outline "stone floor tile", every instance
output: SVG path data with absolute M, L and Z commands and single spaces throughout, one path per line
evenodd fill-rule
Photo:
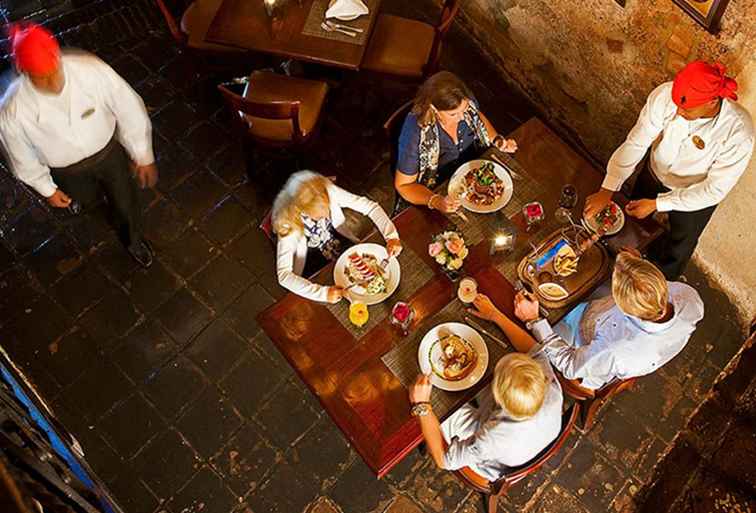
M 119 345 L 109 356 L 115 363 L 134 383 L 141 384 L 149 380 L 158 370 L 164 364 L 174 355 L 177 350 L 176 345 L 157 322 L 152 319 L 148 319 L 139 324 L 127 335 L 121 340 Z
M 65 234 L 59 233 L 35 251 L 27 256 L 24 260 L 26 264 L 36 275 L 43 284 L 50 285 L 54 283 L 62 276 L 78 268 L 83 259 L 69 237 Z
M 42 285 L 38 282 L 33 274 L 25 266 L 17 265 L 0 275 L 0 322 L 5 322 L 25 312 L 39 297 L 44 291 Z
M 177 273 L 186 278 L 187 278 L 204 266 L 217 252 L 216 248 L 206 238 L 202 233 L 193 228 L 191 228 L 182 234 L 182 236 L 161 251 L 161 257 L 165 262 L 169 266 Z
M 641 486 L 637 480 L 628 478 L 622 486 L 619 494 L 615 498 L 610 506 L 609 511 L 615 513 L 634 513 L 638 507 L 635 501 Z
M 174 189 L 197 171 L 204 168 L 193 157 L 190 153 L 174 144 L 165 140 L 158 162 L 160 177 L 156 187 L 165 193 Z
M 740 483 L 746 489 L 750 489 L 756 492 L 756 466 L 752 463 L 756 462 L 756 422 L 748 419 L 739 419 L 729 426 L 719 449 L 712 458 L 712 465 L 732 480 Z
M 242 496 L 251 490 L 258 488 L 265 476 L 269 475 L 271 468 L 278 458 L 276 450 L 262 438 L 257 427 L 250 423 L 246 423 L 240 430 L 236 432 L 219 453 L 214 456 L 212 461 L 213 465 L 223 476 L 226 482 L 237 495 Z
M 184 346 L 194 338 L 212 319 L 213 312 L 203 304 L 186 288 L 182 288 L 155 312 L 155 317 L 172 337 L 179 346 Z
M 109 212 L 103 203 L 78 215 L 65 216 L 61 221 L 63 228 L 72 235 L 79 248 L 83 253 L 88 254 L 104 242 L 120 243 L 113 228 L 108 222 L 109 216 Z
M 185 355 L 192 359 L 205 373 L 211 380 L 218 381 L 228 374 L 241 357 L 244 352 L 249 350 L 249 345 L 229 329 L 221 319 L 216 319 L 200 333 L 186 349 Z
M 170 271 L 157 258 L 149 269 L 139 269 L 132 275 L 131 279 L 124 284 L 133 302 L 140 311 L 146 314 L 151 312 L 171 297 L 180 286 L 179 278 Z
M 318 496 L 320 486 L 309 480 L 303 480 L 288 463 L 283 462 L 276 465 L 270 477 L 257 489 L 253 491 L 247 499 L 253 512 L 284 513 L 303 512 L 307 506 Z M 342 507 L 343 513 L 351 511 Z M 368 512 L 368 508 L 360 511 Z
M 408 454 L 398 463 L 392 468 L 385 478 L 399 489 L 405 489 L 408 481 L 414 478 L 414 475 L 419 472 L 421 468 L 425 465 L 429 456 L 421 454 L 419 450 L 415 449 Z
M 300 476 L 306 476 L 328 489 L 337 480 L 348 465 L 352 456 L 352 452 L 342 433 L 328 416 L 323 416 L 316 422 L 306 436 L 300 439 L 287 454 L 287 459 L 297 471 Z
M 64 401 L 68 409 L 82 415 L 92 423 L 130 393 L 133 388 L 132 384 L 124 374 L 112 363 L 108 359 L 101 358 L 99 362 L 85 371 L 80 377 L 64 390 Z
M 605 511 L 619 491 L 620 483 L 624 482 L 624 476 L 609 460 L 598 447 L 588 440 L 584 440 L 561 467 L 554 478 L 554 482 L 564 489 L 569 490 L 576 494 L 585 505 L 592 511 Z
M 272 304 L 275 300 L 258 284 L 254 284 L 245 291 L 228 309 L 225 314 L 225 317 L 235 331 L 248 339 L 252 339 L 259 331 L 260 329 L 256 319 L 256 315 Z
M 171 197 L 175 199 L 177 203 L 181 205 L 182 210 L 192 218 L 198 220 L 202 218 L 230 192 L 221 181 L 205 168 L 200 168 L 191 176 L 180 184 L 169 193 Z
M 372 512 L 387 504 L 392 495 L 387 483 L 383 480 L 378 480 L 370 469 L 357 457 L 331 489 L 328 494 L 344 513 Z
M 234 188 L 247 182 L 246 162 L 244 153 L 242 150 L 241 142 L 232 138 L 230 145 L 220 152 L 207 163 L 208 167 L 228 186 Z M 225 108 L 222 112 L 226 112 Z
M 227 142 L 227 135 L 211 122 L 204 121 L 191 129 L 180 142 L 180 144 L 195 155 L 201 161 L 206 161 L 223 149 Z
M 145 237 L 149 240 L 152 245 L 154 250 L 160 252 L 162 249 L 178 239 L 184 231 L 190 225 L 190 221 L 182 211 L 177 207 L 175 203 L 167 199 L 163 198 L 146 212 L 144 221 L 145 229 Z
M 229 513 L 234 505 L 238 503 L 237 499 L 225 485 L 220 477 L 208 467 L 203 467 L 174 497 L 168 504 L 171 510 L 186 513 Z
M 575 492 L 553 484 L 544 494 L 539 502 L 533 510 L 534 512 L 543 513 L 592 513 L 593 510 L 586 508 L 577 497 Z M 606 509 L 594 511 L 606 511 Z
M 193 363 L 183 356 L 178 356 L 160 369 L 156 376 L 149 381 L 145 387 L 145 391 L 148 397 L 165 417 L 169 419 L 175 417 L 178 412 L 185 408 L 190 401 L 199 394 L 206 384 L 205 379 L 201 372 Z
M 470 489 L 451 473 L 440 470 L 429 457 L 416 473 L 412 474 L 403 488 L 420 503 L 424 504 L 428 511 L 441 513 L 456 510 L 466 498 Z M 357 464 L 364 467 L 360 459 Z
M 158 505 L 158 501 L 145 485 L 139 477 L 135 478 L 137 474 L 125 464 L 121 469 L 121 473 L 114 479 L 107 483 L 110 489 L 118 499 L 119 505 L 126 511 L 142 512 L 153 511 Z
M 107 275 L 116 282 L 122 284 L 128 281 L 139 266 L 139 265 L 128 252 L 121 243 L 111 242 L 97 248 L 97 252 L 94 255 L 94 261 L 99 265 L 102 272 Z
M 704 469 L 701 474 L 689 487 L 687 492 L 682 499 L 670 513 L 683 513 L 691 511 L 695 512 L 728 513 L 750 512 L 756 510 L 756 496 L 751 489 L 743 488 L 715 473 Z
M 255 223 L 255 218 L 241 204 L 233 195 L 229 195 L 219 204 L 214 207 L 203 220 L 200 225 L 200 229 L 213 241 L 218 244 L 224 245 Z
M 110 444 L 122 458 L 129 459 L 151 439 L 164 429 L 164 421 L 158 413 L 139 393 L 134 393 L 112 409 L 98 422 L 98 428 Z
M 283 387 L 275 391 L 272 400 L 268 401 L 255 416 L 255 421 L 263 427 L 266 438 L 280 448 L 285 450 L 312 427 L 318 419 L 318 414 L 309 407 L 305 401 L 302 391 L 291 382 L 287 382 Z
M 294 373 L 293 368 L 265 332 L 261 330 L 251 341 L 251 345 L 261 354 L 269 358 L 276 364 L 283 374 L 290 375 Z M 302 381 L 297 378 L 295 382 L 303 391 L 306 387 Z M 319 404 L 314 396 L 310 403 L 313 405 Z
M 87 369 L 99 361 L 99 347 L 85 330 L 76 327 L 55 341 L 50 342 L 45 350 L 40 350 L 39 357 L 47 369 L 63 387 L 69 385 Z
M 254 418 L 260 405 L 275 392 L 280 384 L 284 381 L 285 377 L 261 355 L 251 350 L 238 364 L 219 384 L 239 411 L 248 418 Z
M 167 500 L 193 476 L 199 468 L 200 462 L 199 458 L 195 452 L 175 429 L 169 429 L 152 439 L 149 443 L 134 459 L 134 467 L 137 473 L 160 500 Z
M 30 208 L 16 219 L 15 223 L 5 232 L 5 239 L 19 255 L 24 255 L 38 248 L 46 241 L 50 239 L 55 235 L 57 231 L 48 214 L 42 209 L 35 205 Z
M 100 302 L 85 313 L 80 320 L 81 325 L 86 329 L 104 350 L 109 351 L 116 345 L 115 339 L 125 334 L 135 325 L 140 318 L 140 314 L 136 311 L 130 297 L 119 288 L 114 288 Z
M 16 258 L 12 252 L 0 240 L 0 274 L 4 272 L 14 265 L 16 261 Z M 32 266 L 30 267 L 37 272 L 38 277 L 43 278 L 42 273 L 40 272 Z M 58 236 L 50 240 L 52 241 L 57 240 Z M 53 280 L 44 280 L 46 283 Z
M 198 114 L 185 103 L 180 101 L 174 101 L 161 110 L 153 119 L 153 123 L 158 129 L 162 133 L 171 139 L 178 139 L 184 135 L 188 129 L 198 123 L 201 119 Z
M 218 312 L 222 311 L 248 287 L 254 280 L 253 274 L 236 261 L 221 253 L 217 258 L 211 261 L 191 279 L 190 286 L 200 294 L 206 302 Z
M 226 441 L 242 425 L 242 420 L 230 403 L 221 397 L 216 387 L 210 385 L 189 407 L 175 423 L 176 427 L 202 457 L 207 458 L 219 452 Z
M 398 495 L 391 503 L 384 513 L 423 513 L 423 510 L 411 499 L 407 497 L 402 495 Z
M 52 289 L 53 296 L 61 306 L 67 310 L 70 315 L 77 317 L 85 309 L 101 299 L 114 286 L 97 268 L 94 264 L 87 263 L 82 266 L 59 281 Z
M 333 503 L 333 502 L 326 497 L 320 497 L 309 505 L 305 513 L 340 513 L 336 506 Z
M 130 55 L 125 55 L 111 63 L 112 67 L 131 85 L 137 85 L 148 77 L 149 71 L 139 60 Z
M 47 345 L 68 331 L 72 323 L 71 316 L 47 296 L 41 296 L 39 299 L 24 309 L 24 312 L 2 327 L 2 332 L 3 347 L 10 351 L 13 358 L 20 364 L 25 365 L 34 359 L 42 349 L 47 350 Z
M 94 470 L 100 478 L 107 482 L 114 479 L 120 473 L 124 461 L 95 429 L 87 430 L 77 432 L 76 438 L 82 448 L 87 462 Z

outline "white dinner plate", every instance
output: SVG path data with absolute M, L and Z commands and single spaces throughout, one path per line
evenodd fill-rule
M 609 236 L 617 234 L 624 227 L 625 221 L 625 215 L 622 209 L 619 205 L 612 201 L 611 203 L 617 206 L 619 214 L 616 221 L 612 227 L 605 232 L 604 236 Z M 596 221 L 595 216 L 589 219 L 583 216 L 582 223 L 587 229 L 595 233 L 598 231 L 598 226 Z
M 392 256 L 386 269 L 386 292 L 380 294 L 370 295 L 364 293 L 364 289 L 358 285 L 347 291 L 347 295 L 351 301 L 357 301 L 369 305 L 377 304 L 383 301 L 396 291 L 400 281 L 400 266 L 398 260 Z M 351 283 L 345 272 L 349 255 L 354 253 L 365 254 L 370 254 L 376 257 L 379 263 L 388 256 L 386 248 L 380 245 L 372 243 L 363 243 L 350 247 L 344 251 L 337 261 L 334 268 L 334 282 L 337 286 L 344 287 L 351 285 Z
M 442 390 L 457 391 L 468 389 L 477 383 L 484 375 L 488 365 L 489 356 L 487 347 L 481 335 L 473 328 L 465 324 L 454 322 L 439 324 L 428 331 L 420 343 L 418 350 L 418 361 L 422 373 L 431 375 L 431 383 Z M 450 334 L 458 335 L 470 343 L 477 352 L 478 356 L 473 370 L 463 379 L 456 381 L 450 381 L 443 378 L 433 372 L 433 361 L 438 362 L 441 352 L 439 339 Z
M 452 194 L 452 191 L 464 190 L 463 180 L 467 173 L 489 162 L 494 165 L 494 171 L 498 178 L 502 180 L 504 185 L 504 190 L 500 198 L 490 205 L 478 205 L 468 200 L 466 194 L 462 194 L 461 203 L 464 208 L 472 212 L 479 213 L 490 213 L 498 211 L 505 206 L 511 199 L 513 192 L 513 183 L 511 178 L 505 167 L 494 161 L 482 160 L 472 160 L 460 166 L 455 172 L 449 181 L 447 194 Z
M 343 16 L 345 15 L 339 16 L 334 16 L 335 19 L 342 21 L 352 21 L 360 17 L 362 15 L 360 14 L 354 14 L 356 15 Z

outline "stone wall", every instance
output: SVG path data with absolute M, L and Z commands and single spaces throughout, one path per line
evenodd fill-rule
M 722 20 L 720 33 L 715 36 L 705 31 L 670 0 L 628 0 L 624 9 L 613 0 L 463 0 L 461 22 L 499 66 L 505 79 L 517 87 L 542 109 L 544 117 L 554 126 L 583 147 L 600 163 L 604 164 L 633 124 L 649 92 L 658 84 L 668 80 L 687 62 L 694 59 L 721 60 L 738 79 L 744 92 L 756 85 L 756 27 L 756 0 L 731 0 Z M 743 258 L 744 248 L 756 247 L 756 234 L 749 226 L 753 213 L 744 211 L 743 201 L 752 204 L 756 188 L 756 179 L 750 170 L 718 213 L 706 233 L 696 257 L 704 260 L 703 265 L 721 279 L 740 307 L 743 315 L 749 320 L 756 314 L 756 303 L 745 291 L 754 289 L 754 266 L 734 265 L 733 258 Z

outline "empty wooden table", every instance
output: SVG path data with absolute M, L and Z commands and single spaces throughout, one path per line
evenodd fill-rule
M 209 28 L 206 37 L 209 42 L 239 47 L 259 52 L 353 70 L 359 69 L 380 7 L 380 0 L 367 0 L 370 13 L 348 25 L 364 28 L 364 33 L 355 38 L 350 38 L 341 34 L 328 34 L 317 29 L 323 17 L 314 14 L 323 12 L 329 0 L 277 0 L 281 5 L 273 18 L 267 14 L 263 0 L 224 0 Z M 315 13 L 309 17 L 314 8 Z
M 371 307 L 371 316 L 378 314 L 384 316 L 359 333 L 334 312 L 334 307 L 312 302 L 291 293 L 257 316 L 261 326 L 314 394 L 369 467 L 381 478 L 422 440 L 419 424 L 410 415 L 406 387 L 381 358 L 407 341 L 389 322 L 383 309 Z M 402 278 L 417 279 L 419 267 L 429 270 L 411 292 L 397 292 L 388 301 L 404 300 L 411 304 L 416 314 L 409 337 L 413 342 L 430 326 L 436 323 L 456 300 L 456 285 L 446 277 L 428 254 L 427 248 L 431 235 L 450 228 L 450 220 L 436 211 L 411 207 L 394 219 L 406 251 L 416 258 L 414 269 L 402 269 Z M 538 181 L 539 187 L 529 189 L 552 216 L 563 183 L 574 183 L 582 199 L 600 185 L 601 175 L 538 120 L 532 119 L 510 135 L 519 142 L 517 160 L 528 175 Z M 471 247 L 464 265 L 465 274 L 473 276 L 479 284 L 479 290 L 487 294 L 508 315 L 512 315 L 514 290 L 507 276 L 520 257 L 499 254 L 491 258 L 487 239 Z M 652 222 L 636 223 L 629 218 L 626 227 L 610 244 L 643 247 L 660 233 L 659 226 Z M 548 234 L 548 229 L 526 234 L 521 214 L 511 217 L 521 229 L 515 252 L 527 251 L 529 241 L 538 241 Z M 456 394 L 446 416 L 470 399 L 491 380 L 489 376 L 472 388 Z M 319 279 L 326 283 L 332 274 L 332 265 L 320 272 Z M 562 312 L 549 317 L 552 322 L 557 322 Z

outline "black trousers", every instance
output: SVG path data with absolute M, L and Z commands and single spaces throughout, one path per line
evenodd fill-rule
M 658 265 L 668 280 L 676 280 L 683 272 L 694 251 L 702 232 L 708 223 L 717 205 L 700 210 L 688 212 L 676 211 L 669 211 L 670 232 L 662 236 L 651 244 L 648 249 L 648 257 Z M 661 193 L 669 192 L 669 189 L 662 185 L 650 169 L 650 166 L 647 161 L 638 177 L 631 195 L 632 199 L 654 198 Z
M 129 159 L 125 151 L 114 136 L 105 148 L 84 160 L 64 168 L 51 168 L 51 175 L 57 186 L 70 197 L 78 202 L 85 208 L 90 207 L 98 202 L 104 193 L 112 209 L 113 219 L 120 239 L 127 247 L 142 240 L 143 229 L 142 224 L 142 214 L 139 202 L 138 188 L 129 167 Z

